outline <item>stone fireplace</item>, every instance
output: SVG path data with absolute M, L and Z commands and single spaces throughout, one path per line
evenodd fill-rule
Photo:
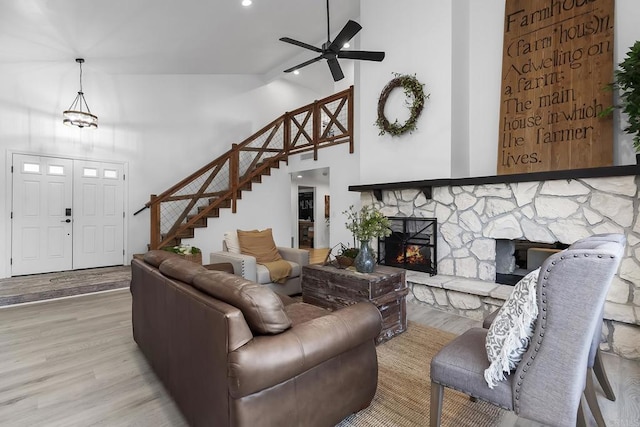
M 430 181 L 411 182 L 403 189 L 402 183 L 382 184 L 377 189 L 370 186 L 349 187 L 361 192 L 362 205 L 373 204 L 389 217 L 437 218 L 437 275 L 434 280 L 407 272 L 409 285 L 435 283 L 426 299 L 434 301 L 437 307 L 454 306 L 453 312 L 479 318 L 498 307 L 511 291 L 496 288 L 496 241 L 505 239 L 515 241 L 522 240 L 561 248 L 581 238 L 600 233 L 624 233 L 627 238 L 627 249 L 619 270 L 613 281 L 606 301 L 603 331 L 603 348 L 631 358 L 640 358 L 640 244 L 639 199 L 635 166 L 606 168 L 619 173 L 614 176 L 565 178 L 515 182 L 500 183 L 496 181 L 505 177 L 482 177 L 478 179 L 434 180 L 432 186 L 425 187 Z M 474 296 L 478 302 L 471 302 L 470 297 L 448 294 L 453 291 Z M 633 169 L 631 173 L 620 175 L 619 170 Z M 414 287 L 414 296 L 423 290 Z M 465 289 L 476 286 L 478 291 Z

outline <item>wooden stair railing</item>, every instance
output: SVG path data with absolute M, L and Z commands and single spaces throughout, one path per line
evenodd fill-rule
M 220 208 L 231 208 L 234 214 L 237 208 L 237 200 L 241 199 L 243 191 L 250 191 L 254 183 L 260 183 L 263 175 L 270 175 L 272 168 L 279 168 L 280 161 L 287 161 L 290 155 L 313 151 L 316 161 L 319 149 L 345 143 L 349 143 L 349 154 L 354 152 L 353 134 L 354 120 L 353 85 L 350 88 L 282 115 L 239 144 L 233 144 L 231 149 L 159 195 L 153 195 L 145 206 L 150 208 L 150 250 L 179 244 L 182 238 L 194 237 L 194 228 L 207 227 L 207 218 L 218 217 Z

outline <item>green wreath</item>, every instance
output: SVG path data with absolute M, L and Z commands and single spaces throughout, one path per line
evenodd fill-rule
M 429 94 L 425 95 L 424 90 L 424 85 L 418 81 L 415 75 L 402 75 L 398 73 L 393 73 L 396 77 L 389 82 L 383 89 L 378 102 L 378 117 L 376 121 L 376 126 L 380 129 L 379 136 L 388 133 L 393 136 L 398 136 L 407 132 L 411 133 L 417 129 L 416 123 L 423 109 L 425 99 L 429 98 Z M 397 119 L 391 124 L 384 114 L 385 105 L 390 94 L 393 90 L 400 87 L 402 87 L 407 98 L 405 102 L 410 111 L 410 116 L 405 123 L 399 123 Z M 408 99 L 413 99 L 412 103 Z

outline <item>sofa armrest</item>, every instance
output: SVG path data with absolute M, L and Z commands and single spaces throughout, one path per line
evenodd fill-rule
M 223 251 L 219 251 L 210 253 L 210 263 L 231 263 L 234 268 L 234 274 L 238 275 L 244 278 L 255 282 L 257 278 L 256 267 L 256 261 L 254 257 L 246 255 Z
M 257 336 L 248 343 L 229 354 L 229 386 L 231 395 L 236 399 L 281 383 L 349 350 L 368 342 L 375 353 L 374 339 L 381 331 L 382 320 L 380 312 L 372 303 L 361 302 L 298 325 L 282 333 L 272 336 Z
M 226 272 L 231 274 L 235 274 L 235 269 L 232 263 L 228 262 L 222 262 L 224 263 L 220 263 L 206 264 L 202 266 L 205 268 L 211 271 L 219 271 Z
M 276 247 L 281 256 L 284 260 L 296 263 L 302 266 L 309 265 L 309 251 L 307 250 L 290 248 L 286 247 Z

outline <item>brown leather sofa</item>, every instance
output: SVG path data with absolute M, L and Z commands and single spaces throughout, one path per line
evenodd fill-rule
M 278 295 L 266 287 L 225 272 L 208 270 L 204 267 L 183 259 L 173 257 L 162 251 L 149 251 L 142 259 L 133 259 L 131 290 L 133 302 L 132 315 L 134 338 L 153 369 L 173 398 L 189 423 L 194 426 L 306 426 L 333 426 L 345 417 L 368 406 L 374 396 L 377 385 L 377 359 L 374 339 L 381 331 L 381 317 L 374 305 L 361 303 L 333 312 Z

